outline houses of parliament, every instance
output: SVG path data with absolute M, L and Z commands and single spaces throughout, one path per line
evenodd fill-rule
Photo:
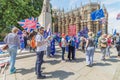
M 107 33 L 108 29 L 108 13 L 106 7 L 105 8 L 104 3 L 101 7 L 100 3 L 96 2 L 89 2 L 88 4 L 84 5 L 81 4 L 83 3 L 80 3 L 81 7 L 77 8 L 77 7 L 73 10 L 72 8 L 71 11 L 67 12 L 64 11 L 64 8 L 63 10 L 57 9 L 53 9 L 52 12 L 53 21 L 52 24 L 52 28 L 53 32 L 58 32 L 68 34 L 69 32 L 69 27 L 73 25 L 74 25 L 75 29 L 76 29 L 75 31 L 76 35 L 79 31 L 84 29 L 84 27 L 87 27 L 89 31 L 94 31 L 92 32 L 96 33 L 101 30 L 103 33 Z M 101 24 L 99 20 L 93 21 L 91 19 L 91 12 L 95 11 L 96 10 L 97 10 L 102 8 L 103 9 L 105 17 L 104 16 L 105 20 L 105 21 L 106 22 Z

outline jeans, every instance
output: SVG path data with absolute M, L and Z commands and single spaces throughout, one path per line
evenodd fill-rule
M 86 61 L 87 65 L 92 65 L 93 63 L 93 59 L 95 48 L 93 47 L 88 47 L 86 51 Z
M 105 59 L 106 49 L 107 48 L 101 48 L 102 55 L 101 59 Z
M 106 56 L 110 57 L 110 46 L 107 46 L 106 51 Z
M 69 46 L 68 57 L 69 61 L 71 58 L 71 53 L 72 55 L 72 59 L 75 59 L 75 47 L 71 46 Z
M 117 53 L 118 51 L 118 56 L 120 56 L 120 45 L 116 45 Z
M 62 60 L 64 60 L 65 48 L 66 47 L 62 47 Z
M 17 51 L 17 46 L 11 45 L 9 45 L 9 49 L 8 49 L 10 56 L 10 72 L 14 71 L 15 67 L 14 68 L 15 64 L 16 57 Z
M 51 51 L 51 50 L 50 46 L 49 47 L 48 45 L 46 54 L 49 58 Z
M 35 69 L 37 76 L 41 76 L 41 66 L 43 62 L 44 51 L 39 51 L 41 52 L 36 52 L 37 58 L 36 62 Z

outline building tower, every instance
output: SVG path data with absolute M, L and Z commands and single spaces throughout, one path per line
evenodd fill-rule
M 40 15 L 38 18 L 38 22 L 39 22 L 41 26 L 45 27 L 46 30 L 47 28 L 48 27 L 46 26 L 51 25 L 52 21 L 51 14 L 50 1 L 51 0 L 44 0 L 41 14 Z

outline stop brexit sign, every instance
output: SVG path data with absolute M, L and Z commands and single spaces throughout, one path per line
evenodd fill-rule
M 68 35 L 71 36 L 76 35 L 76 25 L 70 25 L 68 29 Z

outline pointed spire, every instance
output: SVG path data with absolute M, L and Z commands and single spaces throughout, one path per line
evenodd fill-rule
M 76 10 L 77 8 L 77 3 L 75 6 Z
M 71 12 L 72 10 L 72 5 L 71 7 Z
M 89 0 L 89 4 L 91 4 L 91 0 Z
M 64 12 L 64 8 L 63 7 L 62 12 Z
M 102 8 L 105 9 L 105 5 L 103 4 Z
M 50 0 L 44 0 L 43 5 L 42 12 L 51 12 L 50 5 Z
M 99 0 L 97 0 L 97 4 L 99 4 Z
M 81 5 L 82 8 L 82 1 L 80 5 Z

